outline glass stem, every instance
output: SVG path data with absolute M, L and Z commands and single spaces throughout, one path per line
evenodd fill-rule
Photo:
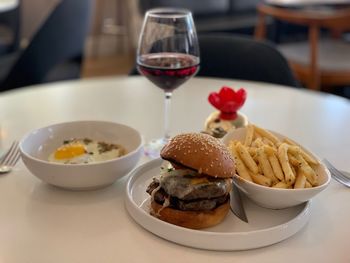
M 165 140 L 169 140 L 170 138 L 170 112 L 171 104 L 172 92 L 165 92 L 165 103 L 164 120 L 164 138 Z

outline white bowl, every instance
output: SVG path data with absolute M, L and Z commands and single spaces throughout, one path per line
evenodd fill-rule
M 78 121 L 56 124 L 32 131 L 25 135 L 20 142 L 20 148 L 22 160 L 31 173 L 46 183 L 60 187 L 75 190 L 86 190 L 100 188 L 111 184 L 128 173 L 135 167 L 139 160 L 143 151 L 143 141 L 139 132 L 131 127 L 122 124 L 100 121 Z M 86 164 L 63 164 L 48 162 L 48 156 L 57 148 L 62 145 L 63 141 L 71 138 L 88 138 L 121 145 L 125 147 L 127 154 L 118 158 L 101 162 Z
M 318 174 L 319 186 L 311 188 L 297 189 L 285 189 L 266 187 L 243 179 L 237 175 L 234 176 L 234 182 L 241 191 L 251 200 L 262 207 L 274 209 L 281 209 L 295 206 L 310 200 L 326 188 L 329 184 L 331 177 L 330 173 L 324 164 L 321 162 L 319 158 L 303 147 L 299 145 L 302 149 L 313 157 L 320 163 L 316 168 L 316 173 Z M 246 134 L 246 128 L 239 128 L 227 134 L 222 140 L 226 146 L 232 140 L 238 140 L 243 142 Z M 271 132 L 280 139 L 287 138 L 284 136 L 272 131 Z

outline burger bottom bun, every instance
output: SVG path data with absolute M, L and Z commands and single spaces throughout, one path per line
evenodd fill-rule
M 198 229 L 207 228 L 219 224 L 225 217 L 228 212 L 230 207 L 229 199 L 224 203 L 213 210 L 205 211 L 183 211 L 167 207 L 165 208 L 154 201 L 151 202 L 151 214 L 156 217 L 163 221 L 180 226 L 193 229 Z

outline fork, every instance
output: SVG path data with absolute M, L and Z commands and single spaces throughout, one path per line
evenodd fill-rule
M 18 141 L 14 141 L 9 149 L 4 155 L 0 161 L 0 174 L 9 173 L 16 164 L 20 158 L 20 153 L 18 145 Z
M 327 159 L 323 159 L 324 164 L 325 164 L 331 173 L 331 174 L 333 178 L 334 179 L 340 183 L 350 188 L 350 178 L 346 176 L 331 164 Z

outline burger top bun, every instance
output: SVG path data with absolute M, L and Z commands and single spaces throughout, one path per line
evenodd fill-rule
M 162 158 L 176 164 L 179 164 L 188 168 L 195 170 L 199 173 L 214 177 L 225 178 L 233 177 L 235 173 L 235 163 L 230 153 L 225 145 L 219 140 L 209 135 L 202 133 L 183 133 L 185 134 L 180 134 L 172 138 L 163 148 L 160 154 Z

